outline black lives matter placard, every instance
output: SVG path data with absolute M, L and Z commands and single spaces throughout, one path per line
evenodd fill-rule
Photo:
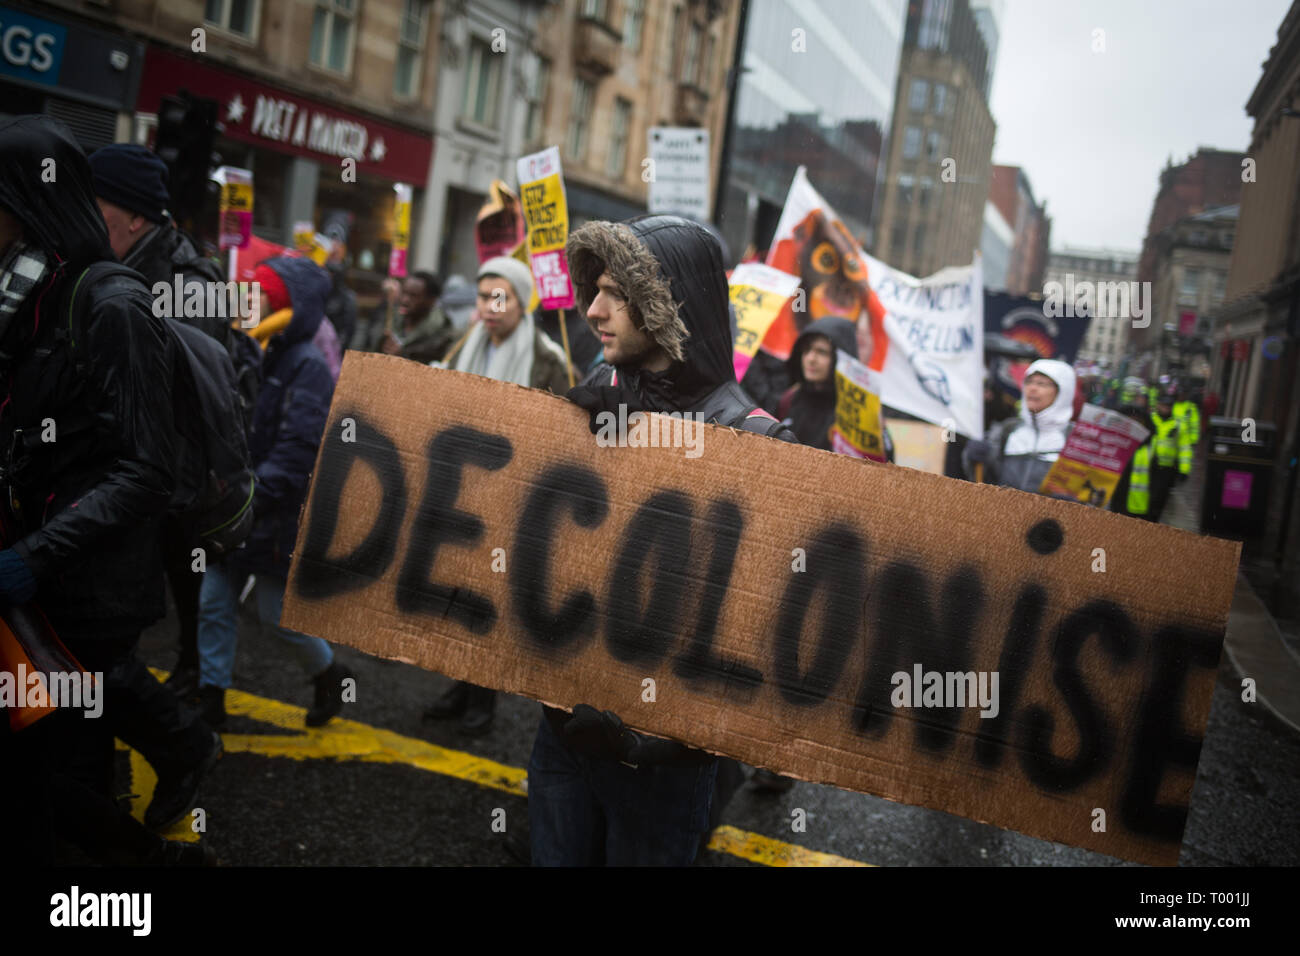
M 706 425 L 694 458 L 681 447 L 601 447 L 589 431 L 585 412 L 553 395 L 383 356 L 348 352 L 300 528 L 283 618 L 286 625 L 364 650 L 564 707 L 583 702 L 619 713 L 630 725 L 791 775 L 942 810 L 1135 861 L 1176 863 L 1234 584 L 1239 545 L 1011 490 L 970 484 Z

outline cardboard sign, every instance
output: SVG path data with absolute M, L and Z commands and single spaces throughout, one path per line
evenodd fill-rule
M 972 484 L 701 424 L 694 458 L 672 440 L 634 448 L 597 444 L 585 411 L 554 395 L 376 354 L 347 352 L 302 518 L 281 623 L 374 654 L 567 708 L 582 702 L 615 712 L 637 728 L 798 777 L 942 810 L 1127 859 L 1172 865 L 1178 854 L 1236 576 L 1240 545 L 1006 488 Z M 662 437 L 683 433 L 681 417 L 652 415 Z
M 733 359 L 737 381 L 741 380 L 770 327 L 801 283 L 798 277 L 758 263 L 745 263 L 733 270 L 729 278 L 729 295 L 737 320 L 737 330 L 733 348 Z
M 858 458 L 869 458 L 881 462 L 887 461 L 882 436 L 882 426 L 879 375 L 843 350 L 837 350 L 835 373 L 836 399 L 835 423 L 830 430 L 831 450 Z
M 394 209 L 394 230 L 388 272 L 389 277 L 404 278 L 407 273 L 406 267 L 407 253 L 409 246 L 411 209 L 413 190 L 410 185 L 399 183 L 393 186 L 395 196 Z
M 1058 458 L 1045 476 L 1040 488 L 1040 494 L 1067 497 L 1095 507 L 1105 508 L 1138 446 L 1149 436 L 1149 431 L 1131 418 L 1095 405 L 1085 404 Z
M 518 159 L 518 175 L 523 206 L 528 228 L 527 245 L 541 307 L 545 309 L 565 309 L 574 307 L 575 300 L 564 251 L 568 233 L 567 203 L 558 147 L 551 147 L 543 151 Z
M 253 178 L 250 170 L 224 166 L 217 169 L 212 177 L 221 187 L 219 198 L 219 245 L 220 249 L 247 248 L 252 234 L 253 194 Z

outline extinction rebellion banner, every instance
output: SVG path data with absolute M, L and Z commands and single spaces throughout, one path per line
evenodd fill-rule
M 970 266 L 948 268 L 920 280 L 866 255 L 836 214 L 807 179 L 803 166 L 797 171 L 769 252 L 768 265 L 801 278 L 801 287 L 773 322 L 761 347 L 778 358 L 786 358 L 798 334 L 807 323 L 831 314 L 857 322 L 859 360 L 880 374 L 881 399 L 885 405 L 974 438 L 983 436 L 983 378 L 984 372 L 982 270 L 978 259 Z

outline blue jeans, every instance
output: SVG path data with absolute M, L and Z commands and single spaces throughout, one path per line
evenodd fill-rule
M 247 575 L 237 573 L 223 563 L 214 561 L 205 571 L 200 591 L 198 621 L 198 649 L 200 661 L 200 685 L 229 688 L 232 682 L 237 643 L 238 598 Z M 333 650 L 324 640 L 279 626 L 286 580 L 258 574 L 252 594 L 260 623 L 272 625 L 271 631 L 291 646 L 307 674 L 313 678 L 324 672 L 333 661 Z
M 538 866 L 652 865 L 685 867 L 692 863 L 709 828 L 709 813 L 718 763 L 716 759 L 688 767 L 654 766 L 634 768 L 611 759 L 595 758 L 576 753 L 558 736 L 545 715 L 540 723 L 528 769 L 528 806 L 532 864 Z

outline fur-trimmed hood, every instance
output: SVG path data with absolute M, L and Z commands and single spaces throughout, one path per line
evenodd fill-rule
M 673 381 L 679 392 L 689 393 L 735 380 L 725 267 L 717 240 L 700 224 L 675 216 L 641 216 L 625 223 L 589 222 L 569 235 L 566 252 L 579 312 L 584 318 L 597 293 L 596 280 L 606 271 L 626 293 L 632 320 L 658 343 L 678 366 Z M 587 318 L 594 331 L 597 323 Z

